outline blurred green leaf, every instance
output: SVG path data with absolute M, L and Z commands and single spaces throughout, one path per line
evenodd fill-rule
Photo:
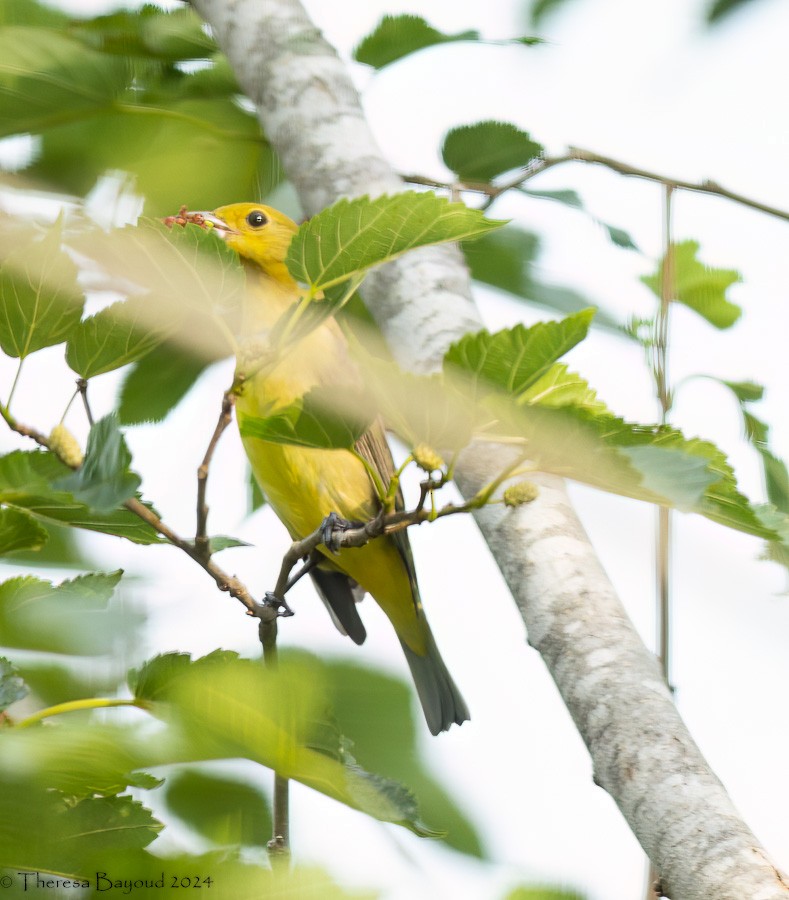
M 357 419 L 347 414 L 336 414 L 332 408 L 332 393 L 337 389 L 314 388 L 302 398 L 266 417 L 253 416 L 238 412 L 239 430 L 242 436 L 261 439 L 266 441 L 313 448 L 332 449 L 350 449 L 370 427 L 371 419 L 362 413 Z
M 190 653 L 169 653 L 158 655 L 147 661 L 139 668 L 130 670 L 127 679 L 128 685 L 135 699 L 154 702 L 165 699 L 179 678 L 184 677 L 192 664 Z M 208 660 L 223 658 L 216 655 L 219 651 L 203 658 L 205 666 Z M 227 654 L 224 659 L 238 659 L 238 654 Z
M 194 59 L 203 59 L 216 49 L 215 43 L 206 32 L 199 16 L 192 9 L 178 9 L 166 11 L 148 3 L 136 11 L 123 10 L 72 23 L 68 32 L 89 46 L 107 53 L 115 53 L 123 56 L 140 55 L 173 62 Z
M 99 854 L 111 851 L 145 847 L 153 841 L 164 826 L 138 801 L 129 796 L 111 796 L 107 797 L 86 797 L 67 809 L 62 823 L 61 849 L 65 858 L 81 858 L 88 851 L 92 854 Z
M 321 682 L 326 685 L 331 705 L 342 733 L 353 738 L 353 753 L 364 767 L 409 785 L 419 798 L 420 811 L 424 818 L 446 832 L 443 839 L 448 845 L 461 852 L 481 858 L 485 857 L 480 834 L 449 791 L 429 772 L 426 760 L 422 758 L 416 735 L 413 694 L 406 682 L 354 663 L 323 659 L 312 663 L 319 667 Z M 298 658 L 300 654 L 289 651 L 286 655 Z
M 485 387 L 502 388 L 516 400 L 561 357 L 586 337 L 595 312 L 591 307 L 557 322 L 540 322 L 529 328 L 519 325 L 492 334 L 486 331 L 466 335 L 450 347 L 444 358 L 444 367 L 460 369 L 464 376 Z
M 131 300 L 116 303 L 81 321 L 74 330 L 67 343 L 66 360 L 71 369 L 83 378 L 88 379 L 139 360 L 161 343 L 165 336 L 161 330 L 148 328 L 147 299 L 135 298 Z
M 789 568 L 789 469 L 785 461 L 774 454 L 769 445 L 769 425 L 751 413 L 748 404 L 762 400 L 765 387 L 752 381 L 736 382 L 713 378 L 732 392 L 738 401 L 743 419 L 746 437 L 760 456 L 767 497 L 770 505 L 757 511 L 760 521 L 778 533 L 778 540 L 769 540 L 765 553 L 767 558 Z
M 708 24 L 717 24 L 734 12 L 754 0 L 713 0 L 706 12 L 706 17 Z
M 123 573 L 119 571 L 110 574 L 94 573 L 65 581 L 58 585 L 32 576 L 21 576 L 9 579 L 0 584 L 0 643 L 4 646 L 66 654 L 99 655 L 111 652 L 114 639 L 121 636 L 131 621 L 128 613 L 118 608 L 108 611 L 107 605 Z
M 251 661 L 234 658 L 231 654 L 216 652 L 193 663 L 182 654 L 168 654 L 155 659 L 130 675 L 129 683 L 136 697 L 144 699 L 153 711 L 181 733 L 189 754 L 180 759 L 244 758 L 253 760 L 347 805 L 383 821 L 395 822 L 423 836 L 434 836 L 417 818 L 416 801 L 403 786 L 310 748 L 310 743 L 325 704 L 315 672 L 309 665 L 283 661 L 274 671 Z M 172 753 L 164 743 L 164 752 Z
M 82 657 L 29 655 L 19 662 L 20 670 L 31 690 L 45 707 L 73 700 L 112 695 L 117 692 L 122 679 L 115 659 L 110 660 L 99 657 Z M 136 623 L 126 618 L 125 627 L 133 627 Z
M 28 695 L 29 689 L 13 664 L 4 657 L 0 657 L 0 713 L 4 712 L 9 706 Z
M 128 510 L 120 509 L 105 513 L 92 510 L 65 491 L 56 488 L 55 484 L 71 474 L 71 470 L 50 452 L 36 451 L 14 451 L 0 458 L 0 503 L 26 510 L 47 524 L 64 524 L 123 537 L 141 544 L 158 543 L 162 540 L 152 527 Z
M 572 190 L 556 190 L 544 191 L 531 189 L 521 186 L 517 189 L 523 194 L 534 198 L 551 200 L 581 211 L 587 211 L 578 193 Z M 628 232 L 623 229 L 607 224 L 596 217 L 591 215 L 592 220 L 604 229 L 613 243 L 626 249 L 639 249 Z
M 41 524 L 23 511 L 9 508 L 0 508 L 0 556 L 5 556 L 23 550 L 40 550 L 47 542 L 48 534 Z
M 567 0 L 535 0 L 532 4 L 530 12 L 531 18 L 531 24 L 536 25 L 541 24 L 544 19 L 555 11 L 560 7 L 566 4 Z
M 473 238 L 499 227 L 502 222 L 486 219 L 480 211 L 471 209 L 460 203 L 452 203 L 431 193 L 408 192 L 371 199 L 367 197 L 339 201 L 302 224 L 290 245 L 287 262 L 291 275 L 317 292 L 357 276 L 372 266 L 389 260 L 417 247 Z
M 257 118 L 234 103 L 232 96 L 206 96 L 210 81 L 208 73 L 202 75 L 199 85 L 187 78 L 172 87 L 173 95 L 141 97 L 135 102 L 117 103 L 100 115 L 46 130 L 42 137 L 40 150 L 29 172 L 75 194 L 86 194 L 106 171 L 121 171 L 132 175 L 134 189 L 145 198 L 145 214 L 162 215 L 176 212 L 184 202 L 196 208 L 213 209 L 233 197 L 265 196 L 281 179 L 280 165 L 261 133 Z M 189 148 L 190 165 L 183 165 L 184 146 Z
M 478 31 L 466 31 L 452 35 L 441 32 L 434 28 L 421 16 L 406 14 L 399 15 L 385 15 L 373 31 L 360 42 L 353 52 L 353 56 L 356 61 L 379 69 L 408 55 L 424 48 L 448 42 L 478 40 L 480 36 Z
M 606 405 L 598 398 L 595 390 L 591 388 L 587 381 L 575 372 L 569 371 L 566 365 L 557 363 L 553 365 L 541 376 L 528 387 L 521 397 L 521 402 L 550 407 L 572 406 L 589 410 L 595 413 L 608 413 Z
M 140 477 L 129 469 L 131 455 L 119 429 L 117 414 L 111 413 L 95 423 L 89 433 L 85 458 L 79 469 L 59 481 L 55 487 L 71 493 L 77 501 L 101 513 L 110 512 L 134 495 L 141 482 Z
M 443 139 L 442 156 L 445 165 L 457 175 L 460 180 L 474 182 L 489 182 L 497 176 L 516 168 L 523 168 L 543 153 L 542 145 L 534 141 L 527 133 L 509 123 L 490 120 L 451 129 Z
M 562 888 L 545 886 L 527 886 L 523 885 L 514 888 L 506 894 L 504 900 L 586 900 L 586 895 L 573 891 Z
M 533 272 L 538 249 L 538 239 L 536 235 L 508 224 L 503 229 L 461 246 L 472 276 L 476 280 L 509 293 L 516 297 L 563 315 L 576 312 L 591 305 L 589 300 L 573 290 L 544 284 L 535 279 Z M 594 322 L 595 326 L 619 332 L 619 323 L 609 314 L 598 308 Z
M 169 329 L 177 322 L 180 340 L 198 355 L 205 353 L 211 361 L 231 352 L 226 340 L 199 340 L 198 325 L 205 329 L 210 324 L 201 318 L 195 320 L 195 313 L 219 315 L 236 309 L 240 304 L 244 287 L 244 273 L 238 255 L 210 231 L 193 224 L 169 228 L 160 220 L 143 218 L 137 224 L 108 232 L 94 229 L 70 240 L 76 250 L 94 259 L 109 276 L 134 285 L 147 294 L 143 302 L 150 315 L 148 325 Z M 197 323 L 190 332 L 189 327 L 192 321 Z
M 247 473 L 248 489 L 248 502 L 247 513 L 250 514 L 265 506 L 267 502 L 265 497 L 250 466 Z
M 12 251 L 4 258 L 0 273 L 0 302 L 3 312 L 0 322 L 0 346 L 8 356 L 23 358 L 40 349 L 60 343 L 68 339 L 80 321 L 85 298 L 77 283 L 77 268 L 61 247 L 61 228 L 59 223 L 46 232 L 42 238 Z
M 37 518 L 37 524 L 47 533 L 47 538 L 40 549 L 21 550 L 14 553 L 14 560 L 15 564 L 24 563 L 38 567 L 56 566 L 60 568 L 77 568 L 81 570 L 93 568 L 93 562 L 77 543 L 75 531 L 69 527 L 57 524 Z
M 225 535 L 218 535 L 209 537 L 209 545 L 211 553 L 217 553 L 223 550 L 240 547 L 248 547 L 253 545 L 240 539 Z
M 52 29 L 22 26 L 9 26 L 0 31 L 0 136 L 30 132 L 37 133 L 44 129 L 86 117 L 108 108 L 124 89 L 129 79 L 129 66 L 123 58 L 106 55 L 86 48 L 84 44 Z
M 669 250 L 672 268 L 670 275 L 674 300 L 692 309 L 717 328 L 726 329 L 735 323 L 741 315 L 741 308 L 726 299 L 725 292 L 733 284 L 742 281 L 738 271 L 712 268 L 700 262 L 697 258 L 700 243 L 689 240 L 672 245 Z M 642 276 L 641 279 L 660 299 L 665 260 L 661 260 L 654 275 Z
M 764 386 L 751 381 L 734 382 L 732 381 L 723 380 L 720 382 L 730 389 L 735 396 L 741 403 L 758 401 L 762 399 L 764 394 Z
M 37 0 L 0 0 L 0 25 L 4 27 L 10 26 L 23 25 L 55 27 L 64 27 L 68 21 L 68 16 L 62 11 L 52 6 L 42 3 Z
M 272 823 L 268 800 L 260 791 L 251 785 L 211 773 L 188 769 L 166 779 L 166 799 L 168 807 L 183 821 L 198 833 L 218 845 L 244 845 L 261 847 L 265 846 L 272 833 Z
M 196 356 L 177 344 L 167 342 L 157 347 L 134 365 L 129 371 L 121 387 L 118 411 L 121 424 L 130 425 L 161 421 L 178 405 L 210 363 Z

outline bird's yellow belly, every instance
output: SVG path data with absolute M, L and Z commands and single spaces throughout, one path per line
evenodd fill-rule
M 306 448 L 243 437 L 242 441 L 254 474 L 269 504 L 295 540 L 303 538 L 315 530 L 329 513 L 333 512 L 350 521 L 367 521 L 375 515 L 378 507 L 373 487 L 364 464 L 349 451 Z M 393 540 L 383 536 L 362 547 L 343 549 L 335 556 L 320 548 L 337 568 L 349 575 L 373 597 L 392 622 L 399 636 L 417 653 L 424 653 L 426 628 L 416 603 L 405 563 Z M 308 385 L 282 381 L 276 375 L 252 380 L 236 400 L 239 417 L 266 414 L 306 390 Z M 271 406 L 265 400 L 271 396 L 277 399 Z

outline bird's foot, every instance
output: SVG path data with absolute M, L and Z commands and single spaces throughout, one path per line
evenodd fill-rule
M 284 598 L 279 598 L 272 592 L 266 592 L 263 601 L 259 604 L 261 608 L 269 610 L 273 609 L 277 617 L 289 617 L 295 614 Z
M 340 536 L 352 528 L 356 527 L 358 523 L 354 523 L 339 516 L 337 513 L 331 512 L 323 521 L 320 526 L 321 538 L 322 543 L 335 555 L 339 552 L 341 545 Z

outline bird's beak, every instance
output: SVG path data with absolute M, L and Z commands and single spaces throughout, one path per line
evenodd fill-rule
M 210 228 L 222 239 L 226 238 L 228 234 L 238 234 L 239 232 L 229 226 L 225 221 L 218 217 L 214 213 L 207 211 L 189 211 L 184 214 L 188 221 L 199 223 L 206 227 Z M 196 217 L 202 217 L 202 221 Z

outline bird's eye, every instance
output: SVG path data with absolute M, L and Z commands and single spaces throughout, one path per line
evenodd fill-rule
M 265 214 L 259 210 L 254 210 L 247 215 L 246 220 L 249 225 L 254 228 L 259 228 L 266 224 L 268 220 Z

